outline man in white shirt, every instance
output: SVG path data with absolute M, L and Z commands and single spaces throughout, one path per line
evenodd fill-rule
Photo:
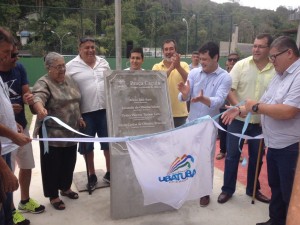
M 104 81 L 104 71 L 110 70 L 108 62 L 103 58 L 96 56 L 96 50 L 95 39 L 87 37 L 80 39 L 79 48 L 79 55 L 75 58 L 66 64 L 66 74 L 73 78 L 77 83 L 81 92 L 81 110 L 82 116 L 86 124 L 86 128 L 83 132 L 91 136 L 106 137 L 108 136 L 107 126 Z M 97 181 L 97 177 L 95 173 L 94 160 L 94 155 L 93 151 L 94 147 L 94 143 L 79 143 L 79 151 L 81 154 L 85 154 L 88 167 L 90 186 L 88 189 L 93 190 L 96 188 Z M 110 164 L 109 147 L 108 143 L 101 142 L 101 148 L 104 153 L 107 171 L 103 179 L 105 181 L 109 183 L 110 181 Z

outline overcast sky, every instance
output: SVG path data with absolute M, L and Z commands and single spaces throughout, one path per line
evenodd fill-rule
M 254 7 L 262 9 L 266 9 L 275 10 L 280 6 L 284 6 L 287 8 L 291 7 L 293 9 L 298 8 L 300 5 L 300 0 L 240 0 L 239 3 L 240 5 L 245 6 Z M 211 0 L 211 1 L 219 3 L 230 2 L 232 2 L 228 0 Z

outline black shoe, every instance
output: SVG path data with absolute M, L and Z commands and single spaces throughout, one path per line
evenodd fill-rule
M 103 178 L 103 182 L 104 181 L 108 183 L 110 183 L 110 172 L 106 172 L 106 173 Z
M 270 218 L 267 222 L 257 223 L 255 224 L 258 225 L 276 225 L 275 222 L 274 224 Z
M 97 176 L 95 174 L 91 174 L 89 177 L 90 189 L 92 191 L 96 189 L 97 181 Z M 87 189 L 89 189 L 88 186 L 88 184 L 86 185 Z

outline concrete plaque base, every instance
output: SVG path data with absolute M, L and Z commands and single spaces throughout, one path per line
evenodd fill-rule
M 174 128 L 168 92 L 166 74 L 158 71 L 112 71 L 108 74 L 106 74 L 105 83 L 106 92 L 108 128 L 110 137 L 118 137 L 131 136 L 154 133 Z M 121 219 L 174 210 L 173 208 L 167 205 L 160 203 L 144 206 L 143 201 L 143 194 L 134 172 L 132 163 L 125 143 L 110 143 L 110 150 L 111 176 L 111 217 L 114 219 Z

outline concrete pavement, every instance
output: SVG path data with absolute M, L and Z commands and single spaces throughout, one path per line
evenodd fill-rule
M 245 195 L 245 185 L 238 183 L 236 192 L 230 201 L 224 204 L 217 203 L 217 198 L 220 193 L 220 189 L 223 182 L 223 172 L 215 168 L 214 181 L 214 189 L 211 198 L 211 202 L 207 207 L 203 208 L 199 206 L 199 200 L 190 201 L 185 203 L 181 209 L 163 213 L 132 218 L 128 219 L 114 220 L 110 218 L 110 188 L 97 189 L 90 195 L 86 192 L 80 192 L 78 200 L 72 200 L 65 197 L 61 197 L 66 205 L 66 209 L 61 211 L 56 210 L 50 205 L 49 201 L 43 194 L 40 170 L 39 147 L 38 142 L 32 141 L 34 152 L 36 167 L 33 171 L 30 193 L 31 191 L 31 197 L 35 199 L 40 203 L 46 206 L 46 211 L 41 214 L 35 214 L 25 213 L 24 216 L 31 221 L 32 225 L 59 225 L 70 224 L 79 225 L 83 224 L 88 225 L 100 224 L 111 225 L 170 225 L 194 225 L 198 224 L 209 225 L 254 225 L 258 222 L 262 222 L 268 220 L 268 204 L 266 204 L 255 201 L 255 204 L 251 204 L 251 198 Z M 95 161 L 96 169 L 105 169 L 104 157 L 99 149 L 99 144 L 95 150 Z M 85 164 L 82 156 L 78 154 L 75 172 L 85 171 Z M 20 199 L 19 189 L 14 195 L 14 199 L 16 207 Z M 77 191 L 74 184 L 71 189 Z

